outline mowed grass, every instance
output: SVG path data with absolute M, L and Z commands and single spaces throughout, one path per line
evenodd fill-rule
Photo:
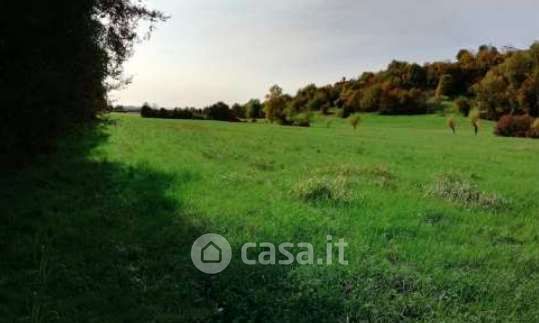
M 539 141 L 494 137 L 491 123 L 483 122 L 479 136 L 475 136 L 469 120 L 457 118 L 457 135 L 452 135 L 443 116 L 386 117 L 365 114 L 356 132 L 345 120 L 335 118 L 327 128 L 327 118 L 318 117 L 312 128 L 281 127 L 264 123 L 238 123 L 145 119 L 132 115 L 111 114 L 109 122 L 95 130 L 86 130 L 76 139 L 65 141 L 57 154 L 33 168 L 3 177 L 1 203 L 4 214 L 1 232 L 3 255 L 0 282 L 0 315 L 9 321 L 56 322 L 233 322 L 486 321 L 539 321 Z M 244 242 L 311 242 L 315 247 L 315 255 L 325 255 L 326 235 L 349 242 L 344 255 L 349 265 L 248 266 L 240 261 L 240 248 Z M 223 272 L 214 276 L 202 274 L 193 267 L 190 257 L 191 244 L 199 235 L 211 232 L 225 236 L 233 247 L 232 264 Z M 430 193 L 434 184 L 449 173 L 474 186 L 479 194 L 494 194 L 505 201 L 501 207 L 478 207 L 460 200 L 458 187 L 452 200 Z M 330 194 L 319 195 L 310 188 L 319 183 L 328 183 Z

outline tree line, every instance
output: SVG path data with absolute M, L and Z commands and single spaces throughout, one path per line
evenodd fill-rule
M 496 120 L 507 114 L 528 114 L 536 118 L 539 112 L 539 43 L 534 43 L 529 49 L 521 50 L 510 48 L 499 50 L 495 47 L 484 45 L 479 47 L 477 51 L 459 50 L 455 61 L 427 63 L 422 65 L 400 61 L 392 61 L 385 70 L 375 73 L 366 71 L 357 78 L 348 80 L 344 79 L 333 84 L 320 87 L 312 84 L 298 90 L 295 96 L 284 95 L 279 87 L 274 86 L 266 98 L 265 109 L 268 119 L 286 124 L 290 116 L 310 111 L 320 111 L 327 114 L 332 108 L 338 108 L 338 113 L 344 118 L 355 112 L 376 112 L 389 115 L 430 113 L 437 109 L 441 99 L 454 99 L 465 116 L 474 107 L 480 111 L 482 118 Z
M 262 103 L 257 99 L 253 99 L 243 105 L 237 103 L 230 107 L 225 103 L 220 101 L 207 107 L 200 109 L 194 107 L 178 108 L 168 109 L 156 106 L 152 107 L 148 103 L 144 103 L 140 110 L 141 116 L 147 118 L 183 119 L 204 120 L 213 120 L 233 122 L 238 122 L 242 119 L 250 119 L 254 121 L 264 117 Z
M 539 114 L 539 43 L 534 43 L 527 49 L 523 50 L 507 47 L 500 50 L 494 46 L 482 45 L 476 51 L 464 49 L 458 51 L 455 60 L 420 64 L 393 60 L 385 69 L 375 73 L 366 71 L 357 78 L 341 80 L 333 84 L 318 87 L 314 84 L 310 84 L 298 90 L 293 96 L 283 92 L 282 88 L 277 85 L 271 87 L 263 102 L 253 99 L 245 104 L 235 104 L 230 107 L 221 102 L 198 111 L 193 109 L 181 112 L 177 109 L 172 112 L 147 110 L 144 116 L 212 119 L 230 121 L 240 118 L 253 119 L 264 117 L 270 121 L 284 125 L 308 126 L 310 113 L 317 112 L 328 114 L 335 112 L 345 119 L 355 112 L 375 112 L 388 115 L 419 114 L 431 113 L 441 109 L 441 100 L 453 100 L 461 113 L 466 116 L 473 109 L 477 110 L 482 119 L 498 120 L 505 115 L 529 115 L 532 119 Z M 213 116 L 212 109 L 220 110 L 219 117 Z

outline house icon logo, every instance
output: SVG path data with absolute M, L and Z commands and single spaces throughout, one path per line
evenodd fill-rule
M 210 241 L 205 247 L 201 249 L 201 261 L 205 263 L 220 263 L 222 260 L 222 251 L 218 245 L 212 241 Z
M 204 234 L 195 241 L 191 249 L 191 259 L 196 268 L 205 273 L 210 274 L 216 274 L 224 270 L 229 264 L 231 260 L 231 247 L 228 241 L 220 235 L 211 233 L 209 234 Z

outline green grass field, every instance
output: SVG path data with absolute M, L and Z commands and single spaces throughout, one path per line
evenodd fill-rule
M 477 138 L 467 119 L 458 119 L 457 136 L 446 127 L 446 119 L 440 116 L 394 117 L 364 115 L 356 132 L 344 120 L 334 119 L 330 126 L 320 117 L 311 128 L 282 127 L 263 123 L 232 123 L 147 119 L 132 115 L 113 114 L 98 130 L 82 130 L 78 138 L 64 141 L 55 155 L 18 174 L 1 177 L 0 183 L 6 190 L 0 200 L 3 215 L 0 232 L 2 259 L 0 271 L 0 316 L 10 322 L 286 322 L 433 321 L 539 321 L 539 141 L 494 137 L 491 123 L 484 122 Z M 345 255 L 348 265 L 247 266 L 239 261 L 240 246 L 246 242 L 309 242 L 315 244 L 315 254 L 325 250 L 326 235 L 345 239 L 349 244 Z M 191 263 L 190 250 L 194 239 L 208 231 L 225 236 L 233 247 L 233 262 L 224 272 L 213 276 L 198 272 Z M 485 196 L 496 194 L 493 204 L 469 204 L 457 193 L 451 201 L 441 195 L 429 194 L 438 177 L 453 174 Z M 329 199 L 308 190 L 308 181 L 328 181 Z M 343 192 L 347 199 L 340 200 L 335 192 Z

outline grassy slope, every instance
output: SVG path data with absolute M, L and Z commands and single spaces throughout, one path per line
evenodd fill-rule
M 2 178 L 2 187 L 13 187 L 0 201 L 7 212 L 2 248 L 6 250 L 0 286 L 0 315 L 45 321 L 178 321 L 211 320 L 316 321 L 436 319 L 467 321 L 493 319 L 539 321 L 539 192 L 538 141 L 493 137 L 490 123 L 484 123 L 481 134 L 475 138 L 468 121 L 460 119 L 456 137 L 450 134 L 444 118 L 437 116 L 401 117 L 365 116 L 357 132 L 337 118 L 328 129 L 322 120 L 309 129 L 257 124 L 235 124 L 198 121 L 150 120 L 131 115 L 112 115 L 113 122 L 102 131 L 105 136 L 84 141 L 84 146 L 67 142 L 51 166 L 37 167 L 15 177 Z M 238 262 L 239 247 L 246 241 L 313 242 L 317 251 L 323 251 L 326 234 L 347 239 L 349 266 L 245 266 Z M 388 185 L 379 185 L 366 175 L 354 173 L 353 200 L 350 204 L 305 203 L 289 193 L 295 184 L 322 171 L 336 172 L 340 169 L 387 169 L 393 176 Z M 453 171 L 477 182 L 483 191 L 499 193 L 512 200 L 511 209 L 496 213 L 459 206 L 424 194 L 436 174 Z M 222 233 L 231 243 L 236 256 L 228 269 L 218 276 L 208 277 L 193 270 L 189 256 L 190 245 L 198 235 L 208 232 Z

